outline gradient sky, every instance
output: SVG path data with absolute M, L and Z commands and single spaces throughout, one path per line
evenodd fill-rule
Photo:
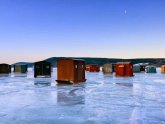
M 165 48 L 164 50 L 165 42 L 165 0 L 0 0 L 0 41 L 1 45 L 0 54 L 0 62 L 12 63 L 20 61 L 25 61 L 30 62 L 42 60 L 54 56 L 58 56 L 89 57 L 97 57 L 120 58 L 165 58 Z

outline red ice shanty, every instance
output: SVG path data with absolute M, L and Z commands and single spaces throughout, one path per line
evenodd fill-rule
M 96 64 L 89 64 L 91 65 L 86 65 L 86 71 L 91 72 L 99 72 L 100 70 L 100 66 Z
M 133 75 L 133 64 L 130 62 L 120 62 L 116 63 L 116 76 L 119 77 L 132 77 Z

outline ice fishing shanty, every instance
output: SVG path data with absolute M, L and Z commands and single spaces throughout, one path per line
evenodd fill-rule
M 47 61 L 38 61 L 40 62 L 35 62 L 34 65 L 34 76 L 35 78 L 40 77 L 45 78 L 43 77 L 47 78 L 51 77 L 51 63 Z
M 86 71 L 89 72 L 100 72 L 100 66 L 96 64 L 88 64 L 90 65 L 86 65 Z
M 116 76 L 119 77 L 130 77 L 134 76 L 133 73 L 133 64 L 130 62 L 119 62 L 117 63 L 116 64 Z
M 138 64 L 134 64 L 133 67 L 133 72 L 136 73 L 140 73 L 141 71 L 141 66 Z
M 86 81 L 85 76 L 85 62 L 84 60 L 74 59 L 59 59 L 61 60 L 57 60 L 57 80 L 55 80 L 59 83 L 77 83 L 84 82 Z
M 146 73 L 156 73 L 157 71 L 156 72 L 156 67 L 154 66 L 146 66 Z
M 112 74 L 113 72 L 113 64 L 109 63 L 107 63 L 103 65 L 102 68 L 102 72 L 105 74 Z
M 14 67 L 14 72 L 17 73 L 27 73 L 27 71 L 28 65 L 24 64 L 15 64 Z
M 0 64 L 0 74 L 7 74 L 11 73 L 11 65 L 3 63 L 4 64 Z
M 161 68 L 161 73 L 165 74 L 165 65 L 162 65 Z
M 145 68 L 147 64 L 140 64 L 140 70 L 141 72 L 145 72 Z

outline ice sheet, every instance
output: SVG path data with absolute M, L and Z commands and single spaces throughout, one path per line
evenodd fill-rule
M 158 69 L 158 73 L 154 74 L 137 73 L 134 77 L 130 78 L 117 78 L 114 76 L 105 76 L 101 73 L 86 73 L 87 82 L 82 84 L 74 85 L 56 85 L 55 81 L 56 77 L 56 68 L 52 74 L 53 78 L 41 79 L 43 78 L 34 79 L 32 69 L 29 69 L 28 75 L 16 75 L 13 73 L 9 75 L 1 75 L 0 80 L 0 124 L 33 124 L 31 123 L 40 124 L 46 124 L 50 123 L 57 124 L 165 124 L 165 75 L 160 74 L 160 69 Z

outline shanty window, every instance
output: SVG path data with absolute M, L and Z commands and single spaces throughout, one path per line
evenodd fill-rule
M 77 68 L 77 65 L 75 65 L 75 68 Z
M 84 68 L 84 65 L 82 65 L 82 68 Z
M 124 67 L 124 65 L 119 65 L 119 67 Z
M 45 67 L 48 69 L 51 67 L 47 66 Z

